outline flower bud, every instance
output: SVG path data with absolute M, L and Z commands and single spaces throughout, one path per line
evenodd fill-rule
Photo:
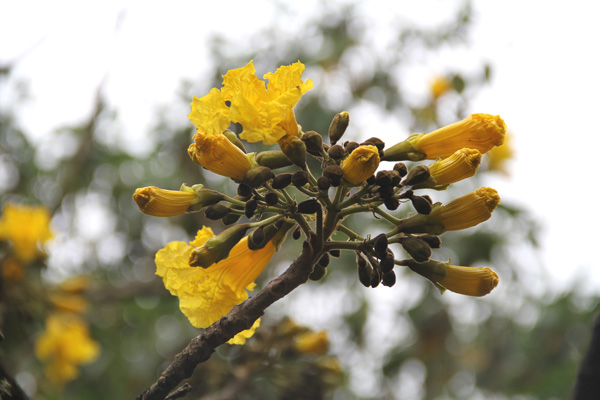
M 473 114 L 463 120 L 441 128 L 427 134 L 413 134 L 407 140 L 392 147 L 385 152 L 384 161 L 401 161 L 407 159 L 415 161 L 423 159 L 435 159 L 448 157 L 458 150 L 465 148 L 475 149 L 484 154 L 495 146 L 502 145 L 506 131 L 506 125 L 500 117 L 487 114 Z M 411 151 L 415 153 L 420 153 L 422 158 L 415 160 L 411 158 L 406 158 Z
M 278 141 L 280 148 L 282 151 L 292 163 L 302 168 L 306 167 L 306 145 L 301 139 L 296 136 L 292 135 L 285 135 Z
M 322 208 L 320 203 L 315 199 L 308 199 L 298 204 L 297 208 L 297 212 L 303 214 L 313 214 L 321 210 Z
M 256 188 L 261 186 L 269 180 L 274 177 L 272 170 L 266 167 L 262 166 L 256 166 L 247 171 L 243 179 L 243 183 L 252 188 Z
M 193 249 L 189 261 L 189 266 L 207 268 L 213 264 L 223 259 L 227 258 L 231 249 L 243 238 L 246 232 L 250 228 L 250 224 L 240 224 L 227 229 L 220 234 L 210 239 L 202 246 Z
M 425 262 L 430 258 L 431 254 L 431 248 L 424 241 L 412 236 L 407 236 L 409 237 L 401 238 L 400 242 L 405 251 L 417 262 Z
M 324 253 L 317 263 L 319 265 L 325 268 L 329 265 L 330 261 L 330 256 L 328 253 Z
M 291 181 L 294 186 L 298 187 L 302 187 L 306 185 L 309 181 L 309 175 L 307 171 L 296 171 L 291 177 Z
M 435 249 L 436 249 L 441 247 L 441 240 L 439 236 L 433 235 L 419 235 L 418 238 L 419 239 L 426 243 L 430 248 Z
M 293 165 L 293 163 L 282 151 L 274 150 L 270 150 L 261 152 L 256 155 L 256 160 L 257 164 L 272 169 L 276 169 L 285 167 Z
M 380 160 L 377 148 L 372 145 L 367 145 L 365 146 L 360 146 L 357 148 L 342 162 L 341 167 L 344 173 L 344 179 L 351 184 L 356 185 L 361 184 L 374 174 L 379 165 Z
M 270 192 L 266 194 L 264 198 L 267 205 L 272 206 L 276 205 L 279 201 L 279 196 L 274 192 Z
M 330 125 L 328 133 L 331 145 L 335 145 L 341 138 L 345 132 L 349 124 L 349 112 L 344 111 L 335 115 Z
M 339 160 L 343 158 L 345 154 L 345 152 L 344 148 L 340 145 L 336 144 L 337 145 L 332 145 L 328 150 L 327 152 L 330 157 L 335 160 Z
M 380 261 L 380 262 L 379 266 L 382 273 L 384 273 L 384 274 L 393 270 L 395 263 L 394 256 L 393 252 L 389 249 L 387 249 L 387 251 L 385 255 Z
M 344 174 L 344 173 L 343 169 L 339 166 L 335 165 L 331 165 L 326 167 L 323 171 L 323 176 L 324 176 L 330 181 L 331 185 L 332 186 L 336 187 L 340 185 L 341 183 L 341 179 Z
M 388 239 L 386 235 L 387 234 L 381 233 L 383 234 L 380 234 L 374 239 L 373 246 L 375 253 L 379 258 L 384 258 L 386 254 L 388 247 Z
M 227 215 L 231 212 L 230 208 L 224 205 L 220 204 L 216 204 L 208 207 L 205 210 L 205 215 L 208 219 L 213 220 L 217 220 L 222 218 Z
M 404 181 L 404 185 L 415 185 L 426 181 L 430 176 L 430 172 L 428 167 L 424 165 L 418 165 L 411 169 Z
M 292 237 L 294 240 L 298 240 L 300 238 L 301 234 L 301 230 L 299 226 L 293 231 L 292 236 Z
M 345 151 L 347 155 L 351 154 L 354 150 L 360 146 L 357 142 L 349 141 L 351 142 L 345 142 L 344 145 Z
M 252 194 L 253 189 L 246 185 L 242 183 L 238 186 L 237 192 L 238 196 L 242 197 L 243 198 L 249 198 Z
M 400 203 L 398 199 L 394 197 L 388 197 L 384 198 L 384 204 L 387 209 L 392 211 L 397 209 L 399 207 Z
M 291 182 L 292 174 L 290 173 L 284 173 L 278 175 L 273 179 L 272 186 L 275 189 L 282 189 L 288 186 Z
M 250 233 L 248 240 L 248 246 L 251 250 L 255 250 L 254 246 L 258 246 L 265 242 L 265 234 L 263 226 L 259 226 L 254 230 Z
M 322 136 L 318 133 L 314 131 L 308 131 L 303 134 L 302 139 L 306 146 L 307 152 L 312 155 L 317 156 L 322 156 L 323 146 L 323 141 Z
M 394 165 L 393 170 L 397 171 L 401 177 L 407 176 L 408 170 L 405 164 L 401 162 L 399 162 Z
M 479 150 L 464 148 L 457 151 L 450 156 L 444 159 L 438 160 L 428 167 L 431 175 L 428 180 L 417 185 L 416 188 L 429 188 L 444 189 L 447 185 L 469 178 L 475 174 L 480 164 L 482 156 Z
M 288 220 L 281 220 L 277 223 L 259 227 L 250 233 L 248 243 L 248 248 L 251 250 L 258 250 L 264 248 L 268 243 L 272 241 L 277 250 L 285 238 L 285 235 L 296 223 Z
M 366 287 L 370 287 L 373 273 L 373 268 L 362 255 L 357 255 L 357 261 L 359 281 Z
M 223 195 L 213 190 L 206 189 L 202 189 L 202 185 L 196 185 L 192 187 L 182 185 L 180 191 L 176 191 L 161 189 L 152 186 L 144 188 L 137 189 L 133 197 L 139 207 L 145 214 L 163 217 L 179 215 L 189 211 L 198 211 L 203 208 L 217 203 L 223 199 Z
M 420 263 L 409 260 L 408 267 L 412 270 L 429 279 L 437 286 L 443 290 L 446 289 L 459 294 L 479 297 L 490 293 L 498 284 L 498 275 L 488 267 L 470 267 L 454 266 L 449 263 L 445 263 L 433 260 L 422 263 Z
M 236 134 L 232 131 L 228 129 L 223 132 L 223 135 L 232 143 L 242 151 L 242 152 L 247 153 L 246 149 L 242 142 Z
M 372 137 L 360 144 L 363 145 L 372 145 L 376 147 L 380 151 L 384 149 L 385 147 L 385 143 L 380 139 L 376 137 Z
M 320 190 L 325 191 L 326 191 L 330 188 L 331 184 L 328 178 L 324 176 L 322 176 L 317 179 L 317 186 Z
M 230 213 L 222 217 L 222 223 L 226 226 L 228 226 L 238 222 L 241 217 L 241 215 L 233 213 Z
M 336 258 L 340 257 L 341 253 L 340 249 L 333 249 L 329 251 L 329 253 L 332 257 L 336 257 Z
M 245 216 L 249 219 L 253 217 L 258 205 L 256 200 L 254 199 L 250 199 L 252 200 L 248 200 L 245 204 L 244 211 Z
M 412 196 L 410 199 L 416 211 L 420 214 L 430 214 L 432 210 L 432 205 L 430 201 L 427 197 L 423 196 Z
M 375 289 L 381 282 L 383 276 L 382 273 L 378 267 L 379 266 L 373 266 L 373 272 L 371 278 L 371 282 L 370 286 Z
M 215 173 L 224 176 L 229 177 L 237 181 L 241 181 L 244 177 L 246 172 L 253 166 L 246 154 L 232 143 L 225 135 L 221 134 L 206 136 L 202 131 L 198 130 L 194 137 L 195 142 L 190 145 L 188 149 L 188 154 L 194 162 Z
M 396 276 L 394 272 L 395 271 L 389 271 L 385 273 L 384 272 L 382 279 L 382 285 L 389 287 L 393 287 L 396 282 Z

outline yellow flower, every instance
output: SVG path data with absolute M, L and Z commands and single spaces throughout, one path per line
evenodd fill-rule
M 208 137 L 219 134 L 225 130 L 231 122 L 241 123 L 243 130 L 239 137 L 249 142 L 256 142 L 261 141 L 268 145 L 273 144 L 286 134 L 298 136 L 299 132 L 295 118 L 293 108 L 303 95 L 314 86 L 311 80 L 303 82 L 301 77 L 305 67 L 302 63 L 298 62 L 288 66 L 282 66 L 276 72 L 264 74 L 263 78 L 269 80 L 267 85 L 256 76 L 252 60 L 245 67 L 231 70 L 224 77 L 222 90 L 214 88 L 205 96 L 201 98 L 194 97 L 191 107 L 192 111 L 188 116 L 191 122 Z
M 451 89 L 452 85 L 450 81 L 445 77 L 443 76 L 437 76 L 432 82 L 430 87 L 431 93 L 435 100 L 441 96 Z
M 360 184 L 370 178 L 377 169 L 380 162 L 379 153 L 377 147 L 372 145 L 362 145 L 353 150 L 351 154 L 342 162 L 341 167 L 344 172 L 344 176 L 345 180 L 352 184 Z
M 297 350 L 303 353 L 307 353 L 317 355 L 323 355 L 328 351 L 329 347 L 329 343 L 328 336 L 326 331 L 320 331 L 318 332 L 310 331 L 298 335 L 296 338 L 295 346 Z
M 490 150 L 495 146 L 500 146 L 503 142 L 506 129 L 506 125 L 500 117 L 487 114 L 473 114 L 463 120 L 446 126 L 427 134 L 420 134 L 412 135 L 409 141 L 421 151 L 425 153 L 427 159 L 431 159 L 444 158 L 448 157 L 461 148 L 470 148 L 478 150 L 483 154 Z
M 46 208 L 42 206 L 29 206 L 10 203 L 6 203 L 2 217 L 0 220 L 0 240 L 7 240 L 12 243 L 15 255 L 18 260 L 24 263 L 30 262 L 41 256 L 46 255 L 39 246 L 52 237 L 49 225 L 50 223 L 50 214 Z
M 78 365 L 89 363 L 98 357 L 100 349 L 98 343 L 91 339 L 86 325 L 78 316 L 71 314 L 52 314 L 46 319 L 46 331 L 37 338 L 35 346 L 36 357 L 42 361 L 47 362 L 46 373 L 51 381 L 60 386 L 78 376 Z
M 443 225 L 446 231 L 462 230 L 476 225 L 487 220 L 491 217 L 492 213 L 500 201 L 500 197 L 495 189 L 484 187 L 458 198 L 445 205 L 433 209 L 429 217 L 438 219 Z
M 153 186 L 140 188 L 135 191 L 133 197 L 140 210 L 146 214 L 159 217 L 167 217 L 180 215 L 189 211 L 197 211 L 204 207 L 218 203 L 224 196 L 215 191 L 201 188 L 202 185 L 191 187 L 182 184 L 181 190 L 177 191 L 161 189 Z
M 219 175 L 229 177 L 237 181 L 242 181 L 246 173 L 253 165 L 247 155 L 243 152 L 222 134 L 217 134 L 210 136 L 199 130 L 194 136 L 195 142 L 190 145 L 187 152 L 194 162 Z
M 495 146 L 502 145 L 506 131 L 506 125 L 500 117 L 487 114 L 473 114 L 463 120 L 438 129 L 428 134 L 420 133 L 411 135 L 408 139 L 385 150 L 383 161 L 401 161 L 405 160 L 418 161 L 426 159 L 434 160 L 451 156 L 455 152 L 463 148 L 475 149 L 484 154 Z
M 25 276 L 25 270 L 22 264 L 13 257 L 7 257 L 3 262 L 1 266 L 2 272 L 2 279 L 6 282 L 18 282 L 22 281 Z
M 505 137 L 504 143 L 500 146 L 495 147 L 487 153 L 488 159 L 488 166 L 489 170 L 503 173 L 508 174 L 506 167 L 506 162 L 513 158 L 514 152 L 512 145 L 513 143 L 512 134 L 506 134 Z
M 87 300 L 82 296 L 78 294 L 70 293 L 59 292 L 55 293 L 50 293 L 49 298 L 50 302 L 54 309 L 60 311 L 69 312 L 80 313 L 84 312 L 87 308 Z
M 475 226 L 491 217 L 492 213 L 500 201 L 500 197 L 495 189 L 484 187 L 453 200 L 445 205 L 435 204 L 429 215 L 419 214 L 404 219 L 396 229 L 398 232 L 411 233 L 427 233 L 437 235 L 450 231 L 466 229 Z
M 449 157 L 434 162 L 429 168 L 431 177 L 435 178 L 435 185 L 448 185 L 473 176 L 476 172 L 480 164 L 482 155 L 478 150 L 465 148 L 457 151 Z
M 133 195 L 134 200 L 142 212 L 149 215 L 161 217 L 167 217 L 179 215 L 187 212 L 192 203 L 198 198 L 194 191 L 177 191 L 161 189 L 153 186 L 138 188 Z
M 158 251 L 156 255 L 157 275 L 162 276 L 165 287 L 174 295 L 179 297 L 181 310 L 193 326 L 200 328 L 206 328 L 228 313 L 233 307 L 245 300 L 248 296 L 247 291 L 252 289 L 254 281 L 266 266 L 275 252 L 275 245 L 270 241 L 264 248 L 257 250 L 249 250 L 247 244 L 247 237 L 243 238 L 230 252 L 228 257 L 206 268 L 191 267 L 188 263 L 194 247 L 200 247 L 215 235 L 209 227 L 203 227 L 198 233 L 194 241 L 189 244 L 182 242 L 171 242 L 165 248 Z M 242 337 L 248 337 L 248 333 L 241 332 L 230 343 L 240 342 Z
M 497 285 L 499 281 L 497 274 L 489 268 L 485 267 L 467 267 L 450 265 L 449 261 L 447 263 L 431 260 L 423 263 L 413 262 L 408 263 L 409 268 L 432 281 L 437 286 L 451 291 L 460 294 L 479 297 L 490 293 Z

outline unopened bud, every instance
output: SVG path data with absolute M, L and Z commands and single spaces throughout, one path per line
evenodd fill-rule
M 272 186 L 275 189 L 282 189 L 286 187 L 291 183 L 292 175 L 291 173 L 284 173 L 278 175 L 273 179 Z
M 223 132 L 223 134 L 228 140 L 245 153 L 247 153 L 247 152 L 243 143 L 236 134 L 232 131 L 228 129 Z
M 292 163 L 302 168 L 304 168 L 306 164 L 306 145 L 301 139 L 296 136 L 292 135 L 286 135 L 278 141 L 280 148 L 282 151 Z
M 416 211 L 420 214 L 424 214 L 426 215 L 431 213 L 432 207 L 431 201 L 426 198 L 428 197 L 422 196 L 412 196 L 411 199 L 412 204 Z
M 297 171 L 292 175 L 291 180 L 292 184 L 297 187 L 302 187 L 306 185 L 309 181 L 309 175 L 307 171 Z
M 252 188 L 256 188 L 261 186 L 269 180 L 273 178 L 274 174 L 270 168 L 262 166 L 256 166 L 247 171 L 243 179 L 243 183 Z
M 344 173 L 343 169 L 339 166 L 335 165 L 331 165 L 326 167 L 323 171 L 323 176 L 330 180 L 331 186 L 337 187 L 341 184 L 341 180 Z
M 261 152 L 256 155 L 256 161 L 258 165 L 267 167 L 271 169 L 276 169 L 286 167 L 294 164 L 282 151 L 274 150 L 270 150 Z
M 241 224 L 227 229 L 220 234 L 210 239 L 202 246 L 193 249 L 189 261 L 189 266 L 207 268 L 217 262 L 228 257 L 230 250 L 242 239 L 249 228 L 251 224 Z
M 226 215 L 221 219 L 223 224 L 226 226 L 228 226 L 238 222 L 241 217 L 241 215 L 233 213 L 230 213 Z
M 332 257 L 340 257 L 341 253 L 340 249 L 332 249 L 334 250 L 330 250 L 329 253 Z
M 352 142 L 346 142 L 344 145 L 346 153 L 347 154 L 351 154 L 354 150 L 360 146 L 357 142 L 356 142 L 350 141 Z
M 363 286 L 370 288 L 373 271 L 372 267 L 362 255 L 358 255 L 357 262 L 358 270 L 358 274 L 359 280 Z
M 396 282 L 396 276 L 393 270 L 383 274 L 382 281 L 382 285 L 389 287 L 393 287 Z
M 265 201 L 269 206 L 273 206 L 277 204 L 279 200 L 279 196 L 274 192 L 270 192 L 265 195 Z
M 246 185 L 242 183 L 238 186 L 237 191 L 237 193 L 240 197 L 245 198 L 249 198 L 252 194 L 253 189 Z
M 253 215 L 256 210 L 258 205 L 256 200 L 255 199 L 251 199 L 245 203 L 244 212 L 245 216 L 248 218 L 252 218 Z
M 384 149 L 385 147 L 385 143 L 380 139 L 376 137 L 372 137 L 363 142 L 361 145 L 372 145 L 376 147 L 380 151 Z
M 392 251 L 388 249 L 386 253 L 385 257 L 380 260 L 380 268 L 382 273 L 386 273 L 392 270 L 393 270 L 395 263 L 394 259 L 394 255 Z
M 330 125 L 328 133 L 331 145 L 336 144 L 341 138 L 345 132 L 349 124 L 349 112 L 344 111 L 335 115 Z
M 408 237 L 403 238 L 399 241 L 404 249 L 415 261 L 420 262 L 424 262 L 428 260 L 431 256 L 431 249 L 426 242 L 415 237 L 408 236 Z
M 374 240 L 373 245 L 377 257 L 381 259 L 385 257 L 388 247 L 388 239 L 386 235 L 387 234 L 382 233 L 377 236 Z
M 250 249 L 250 242 L 254 246 L 260 245 L 264 241 L 265 237 L 264 229 L 263 226 L 260 226 L 250 233 L 248 242 L 248 246 Z
M 393 211 L 397 209 L 399 207 L 400 203 L 398 199 L 394 197 L 387 197 L 385 198 L 384 199 L 384 204 L 385 206 L 388 210 Z
M 309 131 L 304 133 L 301 140 L 305 143 L 307 152 L 315 156 L 322 156 L 323 146 L 323 141 L 322 136 L 318 133 L 314 131 Z
M 324 176 L 322 176 L 317 179 L 317 186 L 320 190 L 325 191 L 326 191 L 330 188 L 331 184 L 328 178 Z
M 298 204 L 297 208 L 297 212 L 303 214 L 313 214 L 321 210 L 322 208 L 320 203 L 315 199 L 308 199 Z
M 433 235 L 419 235 L 418 238 L 426 243 L 430 248 L 435 249 L 440 248 L 441 246 L 441 240 L 439 236 Z
M 327 152 L 330 157 L 335 160 L 338 160 L 343 158 L 345 154 L 345 152 L 344 148 L 340 145 L 337 144 L 330 147 Z
M 294 240 L 298 240 L 300 238 L 301 234 L 301 230 L 299 226 L 293 231 L 292 236 L 292 237 Z
M 399 162 L 394 165 L 393 170 L 397 171 L 400 175 L 402 177 L 406 176 L 408 172 L 408 170 L 405 164 L 401 162 Z
M 413 168 L 412 168 L 405 179 L 404 184 L 407 185 L 415 185 L 423 182 L 427 180 L 430 176 L 430 172 L 428 167 L 424 165 L 419 165 Z
M 382 278 L 382 274 L 380 270 L 378 268 L 374 268 L 373 271 L 371 278 L 371 282 L 370 286 L 373 288 L 376 288 L 379 284 L 380 283 Z
M 385 170 L 381 170 L 383 171 L 378 171 L 375 177 L 375 184 L 382 187 L 387 187 L 392 186 L 392 176 L 391 171 Z
M 220 204 L 216 204 L 208 207 L 205 210 L 205 215 L 208 219 L 213 220 L 217 220 L 222 218 L 231 212 L 230 208 L 224 205 Z

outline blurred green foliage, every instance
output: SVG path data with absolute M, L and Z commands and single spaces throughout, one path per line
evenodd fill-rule
M 401 273 L 395 288 L 364 289 L 357 281 L 354 255 L 345 253 L 333 262 L 325 279 L 307 284 L 275 306 L 254 338 L 244 347 L 223 347 L 189 379 L 196 399 L 317 399 L 321 398 L 452 399 L 480 398 L 561 399 L 569 396 L 598 299 L 580 297 L 575 287 L 560 295 L 530 292 L 533 267 L 520 262 L 523 254 L 535 260 L 538 226 L 526 210 L 505 203 L 483 227 L 445 235 L 437 259 L 452 258 L 456 265 L 492 264 L 500 275 L 500 287 L 486 299 L 467 299 L 441 294 L 419 277 Z M 118 111 L 105 101 L 100 86 L 92 116 L 78 125 L 61 128 L 39 145 L 14 120 L 20 103 L 14 102 L 0 114 L 1 186 L 2 200 L 46 205 L 53 211 L 58 235 L 49 264 L 29 265 L 28 278 L 20 287 L 3 285 L 0 298 L 0 326 L 6 338 L 0 343 L 0 361 L 35 398 L 55 399 L 134 398 L 156 379 L 170 360 L 197 332 L 180 313 L 177 303 L 154 274 L 153 254 L 171 240 L 190 240 L 201 225 L 219 226 L 199 213 L 166 219 L 144 216 L 130 198 L 136 188 L 151 185 L 174 190 L 182 184 L 204 183 L 226 193 L 235 193 L 235 184 L 210 176 L 188 159 L 187 150 L 193 131 L 188 121 L 171 121 L 166 111 L 147 135 L 150 151 L 138 157 L 106 139 Z M 258 71 L 269 71 L 299 59 L 308 67 L 304 75 L 319 83 L 297 108 L 297 119 L 304 129 L 325 133 L 334 114 L 347 109 L 353 117 L 373 106 L 405 128 L 402 133 L 359 131 L 351 125 L 346 140 L 378 136 L 392 144 L 412 132 L 423 132 L 463 118 L 470 112 L 499 112 L 503 110 L 471 110 L 469 101 L 490 78 L 494 68 L 484 63 L 477 72 L 446 71 L 451 87 L 440 99 L 424 93 L 417 101 L 406 95 L 404 73 L 413 55 L 463 43 L 471 33 L 472 13 L 467 3 L 449 22 L 432 30 L 398 23 L 384 52 L 373 44 L 368 24 L 354 7 L 325 7 L 319 18 L 292 37 L 267 29 L 256 34 L 253 48 L 242 49 L 219 36 L 211 39 L 215 75 L 184 83 L 180 90 L 184 105 L 220 83 L 222 73 L 254 59 Z M 86 314 L 94 336 L 103 349 L 98 361 L 82 368 L 81 376 L 59 393 L 47 383 L 31 349 L 35 335 L 41 331 L 49 306 L 30 294 L 70 274 L 92 275 L 94 282 L 87 292 L 91 310 Z M 315 322 L 330 331 L 331 350 L 325 355 L 306 355 L 292 349 L 293 335 L 283 332 L 284 317 Z M 258 287 L 288 264 L 299 249 L 299 243 L 286 243 L 286 251 L 277 254 Z M 349 227 L 378 234 L 377 220 L 354 218 Z M 434 195 L 441 201 L 465 193 L 468 186 L 457 185 L 457 190 Z M 475 184 L 484 186 L 488 172 L 482 166 Z M 12 78 L 8 67 L 1 77 L 0 86 Z M 333 368 L 338 361 L 343 373 Z

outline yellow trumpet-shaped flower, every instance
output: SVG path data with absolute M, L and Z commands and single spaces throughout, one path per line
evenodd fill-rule
M 217 134 L 209 136 L 202 131 L 198 130 L 194 137 L 195 142 L 190 145 L 187 152 L 194 162 L 219 175 L 229 177 L 237 181 L 241 181 L 246 173 L 253 165 L 247 155 L 231 142 L 227 137 L 222 134 Z
M 46 331 L 36 339 L 35 352 L 37 358 L 48 363 L 46 369 L 47 377 L 58 386 L 62 386 L 68 381 L 74 379 L 78 376 L 78 366 L 94 361 L 99 354 L 100 350 L 98 343 L 91 339 L 86 324 L 76 314 L 51 314 L 46 321 Z
M 465 148 L 457 151 L 449 157 L 437 161 L 429 166 L 430 175 L 434 180 L 434 185 L 447 185 L 469 178 L 475 174 L 481 162 L 482 155 L 478 150 Z
M 225 130 L 231 122 L 241 123 L 243 130 L 239 137 L 249 142 L 256 142 L 261 141 L 268 145 L 273 144 L 286 134 L 298 136 L 299 132 L 293 111 L 293 108 L 303 95 L 314 86 L 310 79 L 303 83 L 301 77 L 305 67 L 302 63 L 298 62 L 288 66 L 283 66 L 273 73 L 267 73 L 262 77 L 270 82 L 266 84 L 256 76 L 253 61 L 250 61 L 245 67 L 231 70 L 224 77 L 222 90 L 214 88 L 205 96 L 201 98 L 194 97 L 191 107 L 192 111 L 188 116 L 191 122 L 208 137 L 219 134 Z
M 434 160 L 451 156 L 455 152 L 463 148 L 475 149 L 484 154 L 495 146 L 502 145 L 506 131 L 506 125 L 500 117 L 487 114 L 473 114 L 463 120 L 446 126 L 427 134 L 422 133 L 414 134 L 407 139 L 385 150 L 384 161 L 398 161 L 407 160 L 418 161 L 426 159 Z
M 368 179 L 377 169 L 380 163 L 379 152 L 376 146 L 370 145 L 362 145 L 353 150 L 351 154 L 342 162 L 341 167 L 344 172 L 344 179 L 348 182 L 355 185 L 360 184 Z
M 490 293 L 497 285 L 499 281 L 497 274 L 489 268 L 485 267 L 472 267 L 456 266 L 434 260 L 431 260 L 423 263 L 411 262 L 407 263 L 409 268 L 430 280 L 439 287 L 460 294 L 479 297 Z
M 182 242 L 171 242 L 165 248 L 158 251 L 156 255 L 157 275 L 161 276 L 166 287 L 171 293 L 179 298 L 181 310 L 193 326 L 201 328 L 206 328 L 228 313 L 233 307 L 245 300 L 248 296 L 247 291 L 252 289 L 254 281 L 267 265 L 275 252 L 275 245 L 270 241 L 264 248 L 257 250 L 249 250 L 247 243 L 247 236 L 231 249 L 228 257 L 206 268 L 191 267 L 188 263 L 194 247 L 200 247 L 215 235 L 209 227 L 203 227 L 198 233 L 194 241 L 189 244 Z M 245 337 L 252 336 L 247 330 L 235 336 L 230 343 L 238 344 Z
M 488 187 L 482 187 L 470 193 L 453 200 L 445 205 L 435 204 L 429 215 L 419 214 L 404 219 L 397 228 L 397 232 L 412 233 L 426 233 L 438 235 L 448 231 L 460 230 L 472 227 L 490 218 L 494 210 L 501 200 L 496 190 Z
M 30 262 L 45 254 L 39 246 L 44 243 L 53 236 L 50 230 L 50 214 L 46 208 L 42 206 L 28 206 L 11 203 L 7 203 L 4 207 L 4 211 L 0 220 L 0 240 L 6 240 L 12 243 L 16 259 L 24 263 Z
M 456 151 L 462 148 L 469 148 L 479 150 L 481 153 L 485 153 L 494 147 L 502 144 L 506 130 L 506 125 L 500 117 L 487 114 L 473 114 L 463 120 L 446 126 L 427 134 L 421 134 L 413 135 L 409 140 L 413 145 L 426 154 L 427 159 L 447 158 Z
M 161 217 L 167 217 L 179 215 L 187 212 L 192 203 L 198 198 L 194 191 L 178 191 L 161 189 L 153 186 L 136 189 L 133 197 L 140 210 L 146 214 Z

